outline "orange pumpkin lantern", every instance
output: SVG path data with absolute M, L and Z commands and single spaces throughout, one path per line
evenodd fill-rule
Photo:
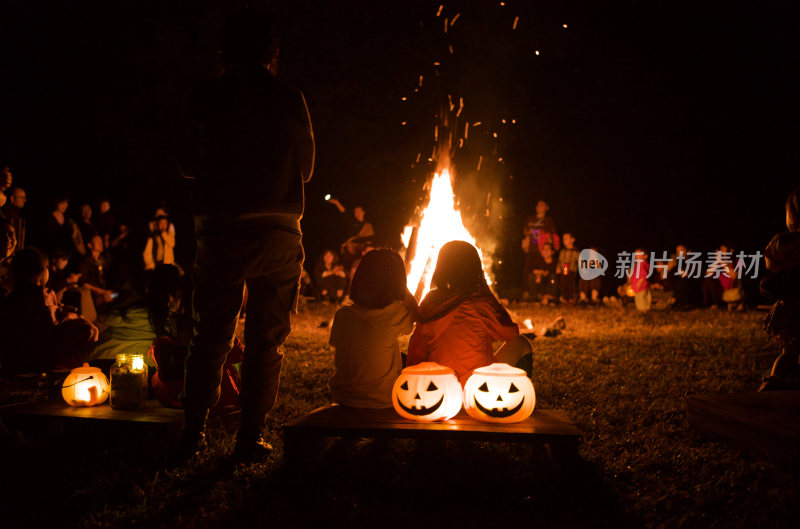
M 496 363 L 488 366 L 475 369 L 467 381 L 464 388 L 464 408 L 470 416 L 478 420 L 489 422 L 510 423 L 522 421 L 531 415 L 535 406 L 535 394 L 533 385 L 524 370 L 502 363 Z
M 461 386 L 453 370 L 433 362 L 425 362 L 412 366 L 406 367 L 395 382 L 392 392 L 392 400 L 394 407 L 398 414 L 405 418 L 420 421 L 429 421 L 446 420 L 456 415 L 461 408 L 462 400 L 462 391 Z
M 108 399 L 110 392 L 109 382 L 106 377 L 99 368 L 91 367 L 88 363 L 84 363 L 82 367 L 73 369 L 63 382 L 62 387 L 62 396 L 67 404 L 71 406 L 95 406 L 103 403 Z

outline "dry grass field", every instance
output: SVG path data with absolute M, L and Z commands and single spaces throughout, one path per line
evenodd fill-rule
M 688 426 L 685 400 L 688 394 L 755 391 L 777 352 L 760 328 L 764 313 L 699 310 L 679 313 L 656 311 L 642 315 L 629 308 L 550 308 L 521 304 L 512 307 L 518 317 L 542 325 L 561 313 L 568 325 L 560 337 L 535 339 L 534 378 L 538 408 L 563 408 L 584 433 L 580 449 L 583 461 L 573 473 L 559 472 L 544 450 L 511 444 L 391 442 L 382 447 L 365 440 L 334 442 L 299 474 L 287 474 L 282 467 L 281 425 L 329 401 L 327 382 L 333 370 L 332 352 L 327 344 L 328 328 L 319 326 L 333 315 L 335 307 L 312 304 L 294 320 L 294 330 L 285 346 L 286 357 L 278 405 L 269 420 L 271 442 L 276 449 L 268 464 L 234 468 L 224 455 L 232 449 L 232 427 L 222 423 L 213 425 L 209 454 L 181 468 L 166 469 L 158 440 L 108 439 L 90 448 L 71 445 L 63 439 L 31 440 L 20 448 L 4 448 L 3 526 L 178 527 L 511 527 L 518 523 L 530 527 L 796 527 L 800 504 L 797 470 L 780 468 L 762 455 L 701 436 Z

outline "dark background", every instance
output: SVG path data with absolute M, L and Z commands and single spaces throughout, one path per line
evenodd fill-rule
M 280 76 L 305 91 L 317 139 L 317 167 L 307 192 L 304 232 L 310 261 L 326 246 L 337 246 L 343 236 L 337 211 L 322 198 L 331 192 L 347 206 L 364 205 L 382 241 L 393 245 L 423 195 L 437 114 L 448 95 L 465 100 L 461 121 L 480 122 L 456 156 L 456 188 L 468 223 L 505 263 L 498 275 L 516 282 L 522 224 L 540 198 L 548 200 L 559 231 L 574 231 L 578 247 L 596 245 L 609 254 L 643 243 L 653 251 L 671 250 L 678 241 L 705 253 L 724 241 L 749 253 L 762 249 L 772 234 L 785 229 L 783 201 L 798 181 L 798 50 L 795 2 L 583 1 L 446 1 L 438 18 L 439 1 L 308 1 L 252 2 L 275 13 L 281 41 Z M 55 192 L 72 196 L 71 214 L 78 216 L 78 204 L 109 195 L 114 210 L 140 234 L 158 202 L 168 202 L 178 230 L 178 256 L 185 264 L 192 258 L 191 221 L 173 150 L 182 105 L 197 82 L 216 74 L 217 36 L 225 15 L 240 4 L 229 1 L 0 1 L 0 163 L 11 165 L 16 183 L 27 189 L 30 222 L 45 215 Z M 443 24 L 461 13 L 445 35 Z

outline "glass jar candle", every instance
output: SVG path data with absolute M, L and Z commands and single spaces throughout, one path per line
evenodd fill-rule
M 110 368 L 110 384 L 111 388 L 110 403 L 112 408 L 129 410 L 141 408 L 146 400 L 148 379 L 147 366 L 144 362 L 143 354 L 133 354 L 121 353 L 116 356 L 116 363 Z

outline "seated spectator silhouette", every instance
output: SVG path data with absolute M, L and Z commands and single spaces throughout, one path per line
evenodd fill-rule
M 68 257 L 63 250 L 57 250 L 50 256 L 49 263 L 49 280 L 46 286 L 55 293 L 59 302 L 79 308 L 80 306 L 80 294 L 77 295 L 78 299 L 77 304 L 74 299 L 65 301 L 64 297 L 68 290 L 78 291 L 79 287 L 80 274 L 72 267 L 70 267 Z M 71 296 L 67 295 L 68 299 Z
M 730 262 L 733 254 L 733 248 L 726 244 L 721 244 L 717 249 L 715 255 L 715 261 L 709 265 L 702 283 L 702 289 L 704 305 L 713 308 L 723 308 L 726 302 L 723 296 L 725 291 L 733 286 L 732 279 L 734 275 L 732 262 Z
M 91 292 L 95 307 L 100 308 L 107 305 L 113 301 L 112 291 L 108 289 L 105 276 L 110 261 L 110 257 L 104 252 L 104 246 L 103 239 L 99 234 L 92 237 L 88 247 L 89 251 L 79 265 L 80 279 L 81 285 L 87 287 Z
M 578 283 L 579 303 L 584 304 L 589 303 L 593 305 L 597 305 L 601 303 L 600 294 L 603 284 L 603 276 L 601 275 L 589 280 L 580 277 Z M 599 250 L 595 247 L 591 245 L 590 249 L 599 253 Z
M 117 223 L 113 213 L 112 214 L 110 201 L 106 198 L 102 198 L 98 204 L 98 213 L 94 216 L 93 223 L 97 231 L 103 238 L 105 243 L 110 246 L 117 229 Z
M 67 251 L 70 256 L 76 253 L 82 255 L 86 255 L 86 250 L 82 236 L 76 223 L 65 214 L 69 206 L 69 198 L 62 196 L 55 198 L 53 205 L 53 210 L 46 218 L 43 230 L 43 241 L 46 249 L 49 253 L 59 248 Z
M 77 223 L 84 244 L 88 243 L 94 235 L 99 234 L 98 230 L 95 227 L 92 222 L 92 209 L 90 205 L 85 203 L 81 205 L 80 212 L 81 218 Z
M 336 254 L 331 250 L 326 250 L 316 263 L 314 270 L 314 276 L 321 300 L 337 303 L 343 299 L 348 282 L 347 275 Z
M 15 230 L 12 222 L 6 219 L 0 218 L 0 234 L 2 234 L 2 253 L 0 253 L 0 300 L 9 294 L 12 288 L 10 267 L 13 256 L 17 248 L 17 242 Z
M 545 305 L 552 302 L 558 302 L 559 298 L 558 279 L 556 271 L 558 263 L 554 257 L 554 250 L 552 244 L 546 242 L 541 249 L 541 259 L 534 265 L 535 267 L 528 276 L 529 284 L 529 290 L 534 301 L 538 301 Z
M 39 373 L 57 369 L 68 369 L 80 365 L 81 360 L 92 348 L 98 336 L 98 329 L 89 322 L 61 306 L 52 292 L 44 287 L 49 279 L 48 262 L 47 257 L 33 246 L 17 252 L 12 262 L 13 288 L 10 294 L 0 302 L 0 335 L 5 337 L 0 357 L 3 372 L 10 374 L 33 372 Z
M 577 301 L 578 269 L 578 262 L 579 254 L 578 250 L 574 248 L 575 238 L 571 233 L 563 233 L 563 240 L 564 247 L 558 252 L 558 261 L 557 274 L 559 278 L 559 291 L 561 300 L 571 304 Z
M 672 297 L 670 308 L 674 310 L 687 310 L 693 308 L 699 304 L 700 293 L 699 280 L 690 276 L 691 271 L 687 269 L 686 261 L 688 258 L 689 251 L 685 245 L 678 244 L 671 260 L 668 266 L 667 277 L 665 284 L 665 288 L 672 291 Z
M 520 246 L 525 254 L 523 269 L 523 278 L 524 298 L 531 295 L 535 297 L 536 293 L 531 291 L 532 286 L 529 275 L 535 269 L 541 269 L 543 248 L 546 243 L 551 244 L 554 252 L 560 250 L 560 239 L 556 232 L 555 224 L 552 218 L 548 216 L 549 206 L 545 200 L 538 200 L 536 207 L 536 214 L 528 218 L 523 232 L 524 236 Z
M 19 187 L 13 187 L 10 192 L 7 203 L 2 208 L 2 213 L 12 224 L 15 230 L 17 241 L 17 248 L 21 249 L 25 247 L 25 242 L 27 226 L 27 220 L 22 212 L 27 200 L 26 191 Z
M 5 216 L 3 209 L 5 207 L 8 198 L 5 193 L 7 189 L 11 187 L 13 181 L 12 174 L 9 167 L 6 165 L 0 165 L 3 168 L 0 171 L 0 218 L 4 218 Z
M 765 320 L 765 331 L 776 339 L 782 351 L 774 363 L 770 375 L 764 379 L 759 391 L 786 390 L 800 390 L 800 223 L 800 186 L 791 192 L 786 202 L 786 223 L 788 231 L 774 235 L 764 252 L 768 273 L 760 282 L 761 293 L 775 302 Z

